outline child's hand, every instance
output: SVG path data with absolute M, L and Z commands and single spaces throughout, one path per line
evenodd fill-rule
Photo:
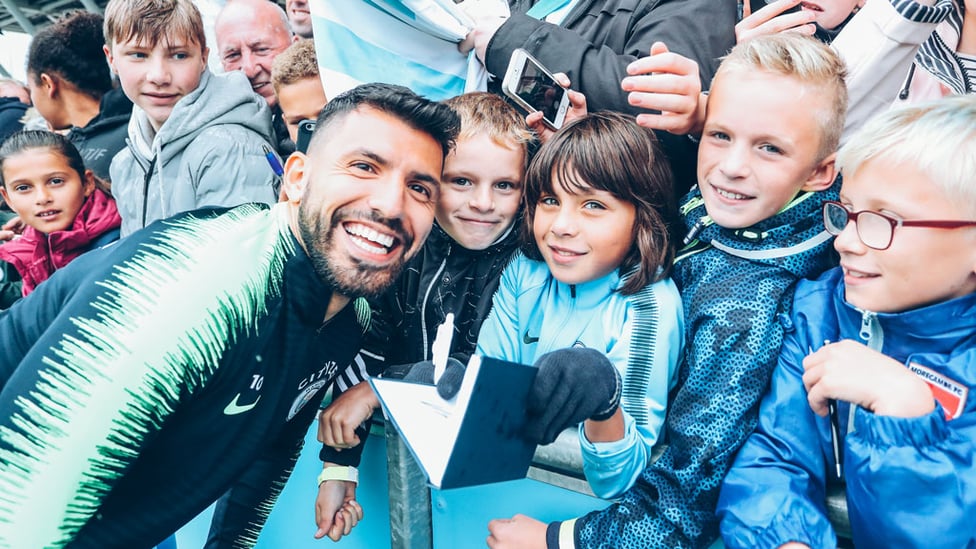
M 327 536 L 334 541 L 339 541 L 344 535 L 348 535 L 363 517 L 363 509 L 355 499 L 356 483 L 340 480 L 329 480 L 320 484 L 315 506 L 315 517 L 317 528 L 314 537 L 318 539 Z
M 568 76 L 564 73 L 555 73 L 553 76 L 560 85 L 567 89 L 569 100 L 569 108 L 564 118 L 563 126 L 572 121 L 586 116 L 587 112 L 586 99 L 584 95 L 580 92 L 569 89 L 571 84 Z M 543 115 L 542 111 L 536 111 L 527 115 L 525 119 L 527 124 L 537 135 L 541 144 L 546 142 L 556 132 L 543 123 Z
M 319 414 L 318 440 L 324 444 L 338 449 L 354 447 L 360 443 L 360 439 L 354 431 L 369 418 L 379 403 L 368 382 L 361 382 L 340 395 L 325 409 Z
M 701 99 L 701 82 L 697 61 L 669 51 L 663 42 L 656 42 L 651 46 L 650 54 L 631 63 L 627 68 L 628 76 L 621 81 L 621 88 L 629 93 L 628 104 L 646 109 L 660 111 L 660 114 L 645 113 L 637 115 L 637 123 L 642 126 L 681 135 L 690 133 L 699 134 L 704 123 L 704 103 Z
M 518 514 L 510 519 L 497 519 L 490 521 L 488 527 L 490 535 L 486 540 L 490 549 L 546 549 L 546 536 L 547 524 L 524 515 Z
M 898 417 L 918 417 L 931 413 L 935 406 L 933 395 L 924 381 L 897 361 L 852 340 L 845 340 L 825 345 L 805 358 L 803 364 L 805 370 L 803 381 L 808 393 L 808 401 L 813 411 L 823 418 L 828 412 L 827 399 L 843 400 L 860 406 L 878 415 Z
M 543 355 L 534 362 L 538 372 L 530 390 L 527 411 L 528 421 L 525 436 L 532 441 L 543 445 L 552 443 L 562 431 L 587 419 L 602 421 L 612 417 L 619 405 L 621 386 L 620 374 L 606 356 L 593 349 L 573 347 L 554 351 Z
M 736 42 L 741 43 L 756 37 L 790 31 L 810 36 L 817 30 L 814 24 L 815 14 L 811 11 L 802 10 L 797 12 L 784 14 L 784 11 L 801 3 L 801 0 L 777 0 L 758 10 L 742 20 L 735 26 Z
M 0 227 L 0 242 L 11 240 L 22 233 L 26 226 L 19 216 L 15 216 L 9 220 Z
M 458 392 L 466 370 L 465 365 L 453 357 L 449 357 L 443 373 L 437 383 L 434 382 L 434 366 L 432 361 L 423 361 L 413 364 L 403 379 L 408 381 L 430 385 L 436 385 L 439 396 L 446 400 L 453 398 Z

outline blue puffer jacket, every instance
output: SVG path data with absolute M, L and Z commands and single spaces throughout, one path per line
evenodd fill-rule
M 931 414 L 913 419 L 878 416 L 857 406 L 838 401 L 841 426 L 843 467 L 854 544 L 859 548 L 924 547 L 976 547 L 976 532 L 972 521 L 976 513 L 976 397 L 976 367 L 976 294 L 902 313 L 882 314 L 861 311 L 844 302 L 843 275 L 838 267 L 814 282 L 804 281 L 798 286 L 792 319 L 770 390 L 762 403 L 759 426 L 742 449 L 723 486 L 719 505 L 723 536 L 728 547 L 776 547 L 788 541 L 800 541 L 814 548 L 836 546 L 836 538 L 824 511 L 825 477 L 835 475 L 829 421 L 812 413 L 802 379 L 804 357 L 826 341 L 855 340 L 903 363 L 929 383 L 940 405 Z
M 821 201 L 836 199 L 839 181 L 829 190 L 815 193 L 801 192 L 782 212 L 747 229 L 729 230 L 710 223 L 697 187 L 683 199 L 681 214 L 698 238 L 680 253 L 672 275 L 681 292 L 685 313 L 686 343 L 676 391 L 669 405 L 665 431 L 669 446 L 660 458 L 642 472 L 635 485 L 613 505 L 580 518 L 573 527 L 575 546 L 592 549 L 708 547 L 718 535 L 718 522 L 714 513 L 721 483 L 736 454 L 756 424 L 759 403 L 775 366 L 784 330 L 777 316 L 789 310 L 797 280 L 817 275 L 834 264 L 829 234 L 823 229 Z

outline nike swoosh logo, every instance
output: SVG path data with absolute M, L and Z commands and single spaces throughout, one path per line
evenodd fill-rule
M 235 396 L 233 401 L 226 406 L 223 413 L 226 415 L 237 415 L 248 411 L 254 408 L 260 399 L 260 395 L 253 403 L 246 405 L 239 405 L 238 401 L 240 394 Z
M 539 337 L 531 337 L 528 330 L 527 329 L 523 336 L 523 343 L 527 345 L 536 343 L 539 341 Z

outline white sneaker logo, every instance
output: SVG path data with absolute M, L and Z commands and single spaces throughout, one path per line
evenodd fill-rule
M 226 415 L 235 415 L 247 412 L 254 408 L 260 399 L 260 395 L 253 403 L 246 405 L 239 405 L 238 402 L 240 395 L 238 392 L 233 401 L 226 406 L 223 413 Z

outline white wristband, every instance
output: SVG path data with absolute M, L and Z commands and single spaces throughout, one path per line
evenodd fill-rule
M 317 485 L 320 485 L 324 482 L 330 480 L 339 480 L 351 482 L 358 484 L 358 470 L 356 467 L 348 466 L 328 466 L 323 468 L 322 472 L 317 476 Z

